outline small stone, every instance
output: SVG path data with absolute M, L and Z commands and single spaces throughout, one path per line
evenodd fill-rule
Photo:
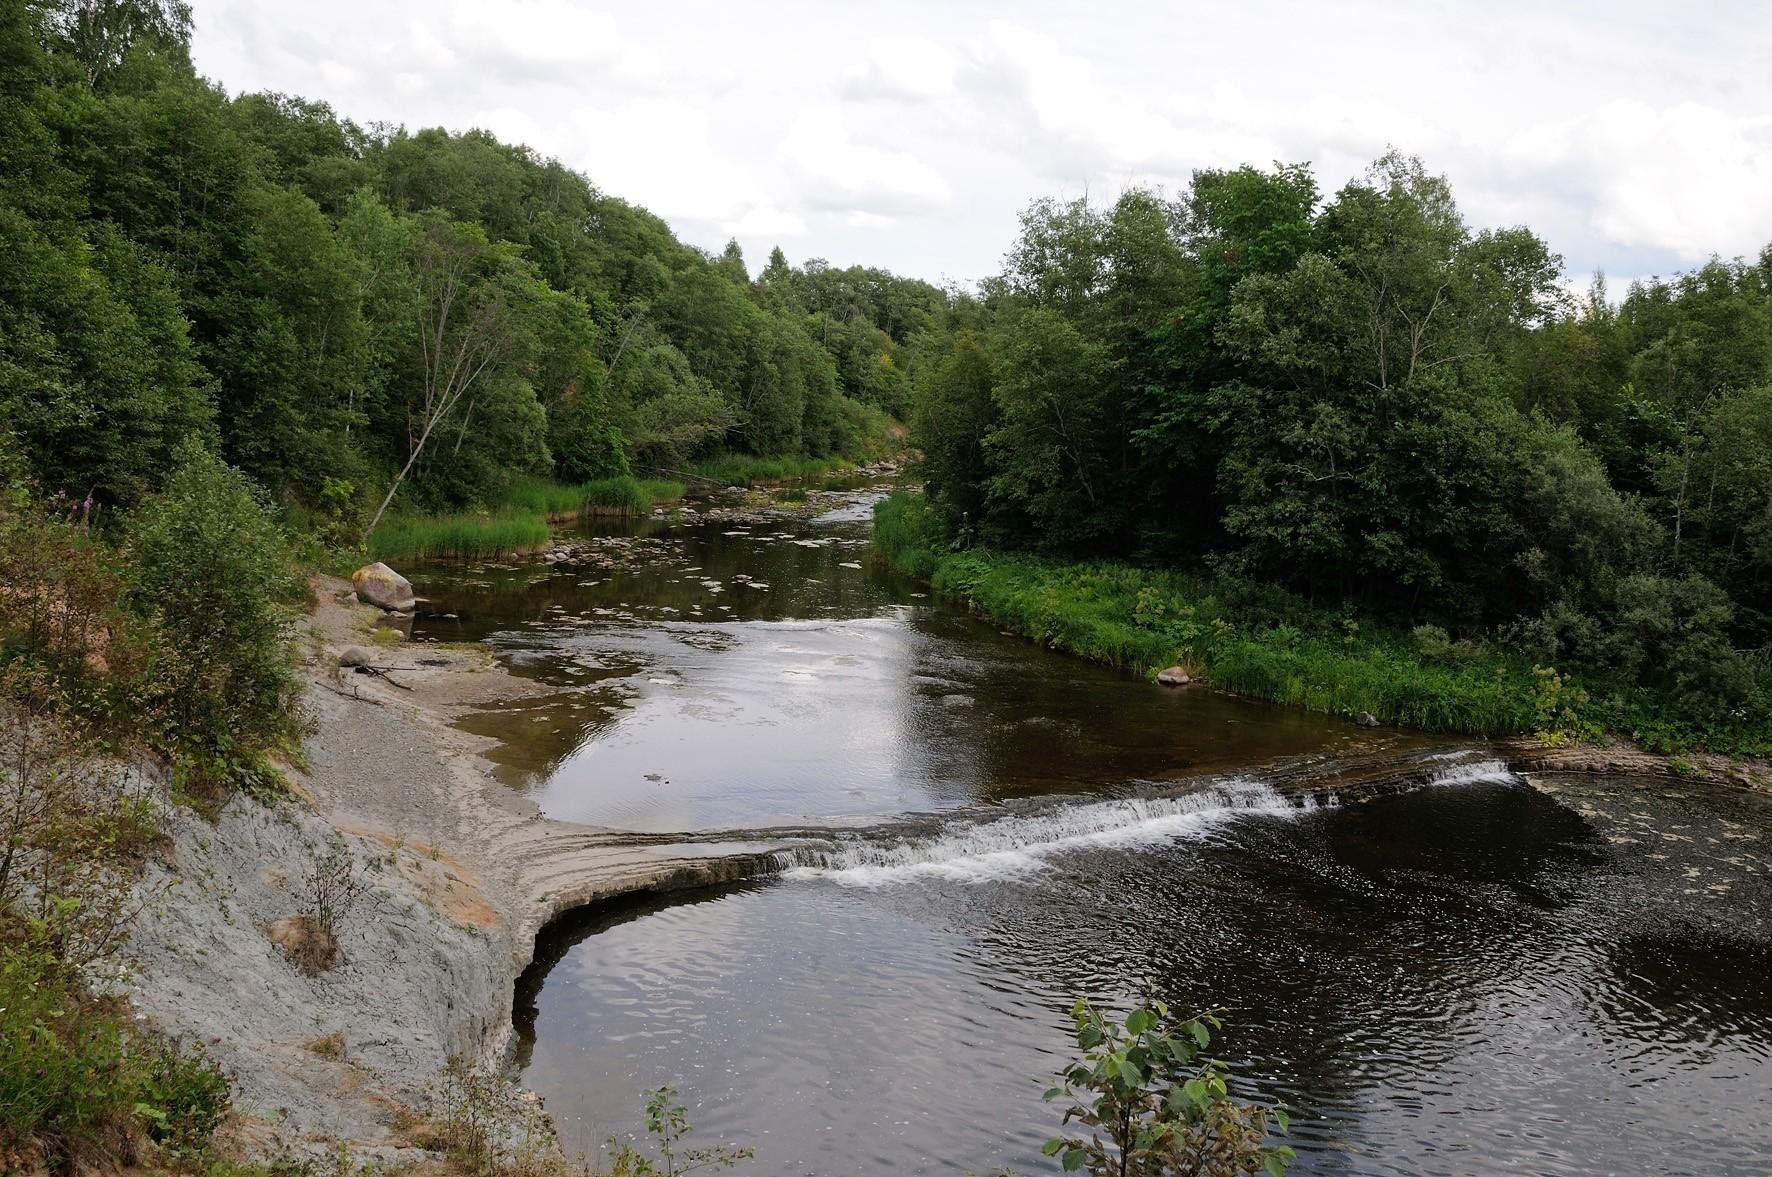
M 1193 680 L 1189 673 L 1182 667 L 1178 665 L 1165 669 L 1158 674 L 1157 681 L 1160 685 L 1172 687 L 1189 685 Z
M 372 665 L 374 661 L 374 655 L 368 650 L 360 646 L 350 646 L 340 653 L 338 661 L 340 666 L 349 667 L 355 667 Z

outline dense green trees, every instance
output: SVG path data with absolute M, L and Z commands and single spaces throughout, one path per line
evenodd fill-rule
M 1525 228 L 1472 232 L 1443 180 L 1394 152 L 1324 201 L 1307 167 L 1200 172 L 1179 200 L 1133 190 L 1105 209 L 1079 201 L 1032 205 L 1002 275 L 983 284 L 981 302 L 955 301 L 918 359 L 912 424 L 937 516 L 955 539 L 1076 557 L 1113 556 L 1291 589 L 1302 599 L 1500 644 L 1519 655 L 1586 674 L 1624 712 L 1631 687 L 1656 691 L 1697 727 L 1724 733 L 1767 720 L 1772 479 L 1772 251 L 1755 263 L 1715 262 L 1673 280 L 1634 285 L 1617 308 L 1600 284 L 1581 301 L 1564 292 L 1561 259 Z
M 631 463 L 678 465 L 729 449 L 764 455 L 846 452 L 909 403 L 903 344 L 946 304 L 940 291 L 875 272 L 775 266 L 754 284 L 736 245 L 714 258 L 678 242 L 660 220 L 596 190 L 585 177 L 480 131 L 365 131 L 318 102 L 278 94 L 229 96 L 194 73 L 186 48 L 193 14 L 173 0 L 62 0 L 8 7 L 0 22 L 0 400 L 11 477 L 126 508 L 158 488 L 180 438 L 197 436 L 287 504 L 339 503 L 367 522 L 391 502 L 438 506 L 495 502 L 514 477 L 548 474 L 579 481 L 627 473 Z

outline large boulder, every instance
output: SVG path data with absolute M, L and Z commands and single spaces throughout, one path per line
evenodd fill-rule
M 360 598 L 385 610 L 400 612 L 411 612 L 416 606 L 416 598 L 411 585 L 407 579 L 383 563 L 375 562 L 358 569 L 352 576 L 352 582 Z
M 1157 676 L 1157 683 L 1166 686 L 1185 686 L 1191 684 L 1192 678 L 1184 667 L 1178 665 L 1162 670 Z

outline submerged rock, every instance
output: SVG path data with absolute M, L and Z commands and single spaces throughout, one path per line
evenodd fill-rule
M 1193 680 L 1189 673 L 1182 667 L 1178 665 L 1162 670 L 1157 676 L 1157 682 L 1162 685 L 1172 687 L 1189 685 Z
M 409 581 L 384 563 L 375 562 L 358 569 L 352 576 L 352 583 L 361 598 L 385 610 L 408 613 L 416 607 L 416 597 Z

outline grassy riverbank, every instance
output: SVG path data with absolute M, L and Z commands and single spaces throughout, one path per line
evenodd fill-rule
M 690 470 L 694 475 L 734 488 L 748 488 L 757 484 L 825 476 L 852 468 L 856 463 L 845 457 L 759 457 L 751 455 L 727 454 L 695 464 Z
M 1696 730 L 1681 722 L 1666 701 L 1644 691 L 1607 690 L 1496 644 L 1451 640 L 1434 626 L 1402 631 L 1347 612 L 1314 607 L 1278 589 L 1108 561 L 1076 562 L 979 549 L 944 550 L 921 496 L 899 493 L 876 507 L 874 538 L 879 553 L 901 572 L 930 583 L 940 596 L 965 603 L 997 624 L 1067 653 L 1146 675 L 1177 662 L 1228 691 L 1344 717 L 1368 711 L 1384 723 L 1437 732 L 1492 736 L 1541 733 L 1553 741 L 1580 741 L 1618 731 L 1658 751 L 1699 748 L 1758 756 L 1772 749 L 1764 717 L 1747 717 L 1731 730 Z
M 513 485 L 505 506 L 497 511 L 424 516 L 396 516 L 384 521 L 367 541 L 368 552 L 377 560 L 474 558 L 489 559 L 540 551 L 549 543 L 549 522 L 585 515 L 634 516 L 647 514 L 655 504 L 680 499 L 686 490 L 681 482 L 620 477 L 568 486 L 530 479 Z
M 684 483 L 665 480 L 643 480 L 624 476 L 576 484 L 565 485 L 538 479 L 527 479 L 514 484 L 506 499 L 512 507 L 554 519 L 566 518 L 581 514 L 607 514 L 614 515 L 645 514 L 655 503 L 680 499 L 686 490 Z

